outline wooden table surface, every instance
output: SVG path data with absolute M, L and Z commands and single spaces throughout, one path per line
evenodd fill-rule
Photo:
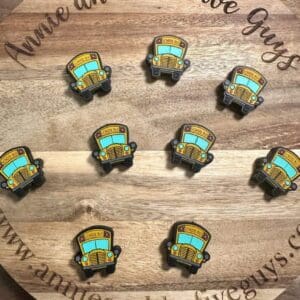
M 232 15 L 224 14 L 222 8 L 213 9 L 197 0 L 175 1 L 148 0 L 142 1 L 108 0 L 105 5 L 97 4 L 91 10 L 75 10 L 72 0 L 26 0 L 21 1 L 3 1 L 0 35 L 1 46 L 8 41 L 19 46 L 45 18 L 45 13 L 54 14 L 57 7 L 70 7 L 70 17 L 45 38 L 33 57 L 19 56 L 26 69 L 19 65 L 0 46 L 0 77 L 1 125 L 0 152 L 18 145 L 29 145 L 35 157 L 44 159 L 46 183 L 20 201 L 1 191 L 0 198 L 0 263 L 16 281 L 37 299 L 69 299 L 47 282 L 50 271 L 61 275 L 64 282 L 71 282 L 88 291 L 85 299 L 100 300 L 93 293 L 99 294 L 101 299 L 172 300 L 230 299 L 228 289 L 233 286 L 238 289 L 232 298 L 247 299 L 240 287 L 241 280 L 248 278 L 266 265 L 275 265 L 279 277 L 263 269 L 269 280 L 259 287 L 251 280 L 251 286 L 257 291 L 256 300 L 273 300 L 291 285 L 298 286 L 300 273 L 300 253 L 291 249 L 288 242 L 300 222 L 300 202 L 299 191 L 271 201 L 266 198 L 260 188 L 252 186 L 249 182 L 255 159 L 265 155 L 270 148 L 282 145 L 295 150 L 300 156 L 300 84 L 299 65 L 286 71 L 280 71 L 274 63 L 268 64 L 261 61 L 261 54 L 273 48 L 265 45 L 257 32 L 249 36 L 242 35 L 248 13 L 256 7 L 265 7 L 270 13 L 268 24 L 292 54 L 300 50 L 300 4 L 295 0 L 239 1 L 240 11 Z M 175 221 L 190 220 L 201 224 L 211 232 L 212 240 L 208 248 L 212 258 L 196 276 L 190 276 L 179 268 L 167 269 L 161 244 Z M 81 229 L 96 224 L 111 226 L 115 231 L 115 242 L 123 247 L 115 275 L 104 277 L 97 274 L 86 281 L 72 259 L 76 251 L 72 240 Z M 218 105 L 216 88 L 236 65 L 250 65 L 261 71 L 270 82 L 264 92 L 265 104 L 245 118 L 240 118 L 228 109 L 223 109 Z M 213 150 L 215 161 L 194 177 L 184 169 L 170 164 L 166 146 L 181 125 L 190 122 L 203 124 L 215 132 L 217 140 Z M 115 170 L 106 177 L 91 156 L 92 147 L 91 134 L 100 126 L 113 121 L 129 125 L 131 140 L 137 141 L 138 147 L 133 168 L 126 171 Z M 69 76 L 65 72 L 66 63 L 76 54 L 91 49 L 99 51 L 105 64 L 113 68 L 112 92 L 104 97 L 95 96 L 92 102 L 85 104 L 74 97 L 68 89 Z M 163 80 L 151 81 L 144 60 L 154 37 L 164 33 L 170 33 L 184 37 L 189 43 L 188 57 L 193 64 L 177 85 L 171 85 Z M 16 252 L 19 244 L 6 236 L 8 222 L 19 237 L 33 253 L 34 257 L 22 260 Z M 44 280 L 33 276 L 33 269 L 44 269 L 49 268 Z M 274 258 L 279 252 L 287 257 L 288 263 L 284 267 Z M 7 16 L 14 5 L 15 9 Z

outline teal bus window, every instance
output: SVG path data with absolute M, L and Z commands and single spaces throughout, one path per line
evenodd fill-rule
M 239 74 L 236 78 L 236 84 L 243 85 L 250 88 L 252 91 L 252 92 L 256 94 L 259 90 L 260 88 L 259 84 L 258 84 L 250 79 L 244 76 L 240 75 Z
M 102 148 L 106 148 L 113 144 L 125 144 L 125 136 L 122 134 L 116 134 L 118 135 L 108 136 L 103 138 L 99 140 L 100 144 Z
M 96 248 L 98 249 L 105 250 L 109 250 L 109 241 L 106 239 L 100 239 L 95 241 L 96 243 Z
M 94 250 L 108 250 L 109 248 L 109 241 L 106 239 L 97 239 L 99 240 L 94 240 L 88 241 L 83 243 L 82 246 L 84 253 L 88 253 Z
M 187 133 L 185 133 L 184 136 L 183 142 L 186 143 L 194 144 L 198 146 L 203 150 L 206 151 L 209 145 L 209 142 L 204 139 L 193 134 Z
M 199 250 L 203 247 L 204 243 L 201 239 L 198 238 L 188 234 L 182 233 L 180 233 L 178 237 L 178 244 L 186 244 L 191 245 L 198 250 Z
M 4 174 L 8 177 L 9 177 L 19 168 L 26 166 L 28 164 L 27 160 L 25 156 L 21 156 L 19 157 L 7 165 L 3 170 Z
M 74 72 L 77 77 L 80 78 L 87 72 L 84 65 L 82 66 L 81 66 L 77 68 L 76 68 Z
M 273 163 L 284 170 L 291 179 L 297 175 L 297 171 L 296 170 L 290 163 L 280 156 L 276 155 L 273 161 Z
M 181 57 L 183 53 L 182 49 L 174 46 L 161 45 L 159 46 L 158 47 L 158 55 L 171 54 L 179 58 Z
M 88 63 L 85 65 L 85 66 L 88 72 L 89 71 L 94 71 L 99 69 L 98 65 L 96 61 L 92 61 Z

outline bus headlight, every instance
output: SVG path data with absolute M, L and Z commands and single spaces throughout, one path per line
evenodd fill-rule
M 83 83 L 80 79 L 77 83 L 78 86 L 82 86 L 83 84 Z
M 257 96 L 255 95 L 254 94 L 251 98 L 252 101 L 256 101 L 257 100 Z
M 286 180 L 285 183 L 288 187 L 289 186 L 291 185 L 291 182 L 288 180 Z
M 179 65 L 182 65 L 183 63 L 182 59 L 181 61 L 180 59 L 178 62 Z
M 87 256 L 83 256 L 81 260 L 83 261 L 81 262 L 87 262 L 88 260 Z
M 106 156 L 106 152 L 105 151 L 101 151 L 100 154 L 102 156 Z
M 111 258 L 113 256 L 113 252 L 108 252 L 107 255 L 108 258 Z
M 230 89 L 233 90 L 235 89 L 235 85 L 231 84 L 233 85 L 230 85 Z
M 184 145 L 180 143 L 179 146 L 178 144 L 179 149 L 183 149 L 184 147 Z
M 178 251 L 178 249 L 177 245 L 173 245 L 172 249 L 175 251 Z
M 201 156 L 202 159 L 205 159 L 207 157 L 206 153 L 202 153 Z
M 154 61 L 158 62 L 159 61 L 159 57 L 156 56 L 152 59 L 154 59 Z
M 35 167 L 32 165 L 30 165 L 29 168 L 30 171 L 33 171 Z
M 129 151 L 129 146 L 125 146 L 124 149 L 125 151 Z
M 14 180 L 13 179 L 9 179 L 8 182 L 9 185 L 13 185 L 14 184 Z
M 202 254 L 200 252 L 199 254 L 198 252 L 197 257 L 199 260 L 203 258 Z
M 272 164 L 268 163 L 267 166 L 268 169 L 271 169 L 272 168 Z
M 104 76 L 105 72 L 102 70 L 98 73 L 102 76 Z

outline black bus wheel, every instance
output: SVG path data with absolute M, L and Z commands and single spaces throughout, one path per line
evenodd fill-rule
M 181 77 L 181 73 L 177 72 L 173 72 L 175 73 L 172 73 L 172 80 L 177 82 L 178 81 L 179 81 Z
M 41 174 L 40 174 L 34 179 L 33 184 L 33 186 L 38 187 L 42 186 L 45 181 L 45 179 L 43 175 Z
M 253 175 L 252 179 L 258 183 L 258 184 L 262 184 L 264 182 L 265 178 L 265 177 L 261 172 L 257 172 Z
M 224 97 L 222 103 L 227 106 L 230 106 L 232 104 L 233 98 L 229 95 L 226 93 L 225 92 Z
M 167 264 L 171 267 L 175 267 L 176 265 L 176 261 L 172 258 L 169 256 L 167 258 Z
M 125 159 L 124 163 L 123 164 L 127 167 L 131 167 L 133 164 L 133 158 L 132 157 L 130 158 Z
M 101 87 L 103 91 L 108 93 L 109 92 L 112 90 L 111 86 L 111 82 L 112 81 L 108 80 L 107 81 L 103 83 Z
M 241 114 L 247 115 L 251 110 L 252 112 L 252 107 L 248 105 L 244 105 L 246 106 L 243 106 L 241 112 L 243 113 Z
M 14 194 L 18 196 L 19 197 L 24 197 L 26 195 L 26 191 L 23 189 L 16 189 L 18 190 L 14 191 Z
M 161 73 L 159 68 L 152 67 L 151 72 L 152 70 L 152 77 L 153 77 L 157 78 L 161 76 Z
M 107 173 L 111 172 L 113 167 L 112 168 L 112 164 L 108 163 L 106 163 L 102 164 L 102 166 L 103 170 Z
M 271 191 L 271 196 L 276 197 L 280 196 L 281 194 L 281 193 L 280 189 L 276 188 L 273 188 Z
M 106 271 L 109 275 L 110 274 L 114 273 L 116 269 L 116 265 L 114 264 L 115 265 L 111 265 L 107 267 Z
M 191 266 L 189 269 L 190 273 L 193 274 L 197 274 L 199 268 L 195 266 Z
M 93 270 L 87 269 L 88 270 L 84 270 L 85 276 L 88 278 L 93 276 L 94 275 L 94 271 Z
M 81 93 L 80 92 L 80 96 L 83 98 L 84 98 L 85 101 L 91 101 L 93 98 L 93 94 L 89 91 L 85 91 Z
M 173 164 L 177 164 L 181 163 L 181 157 L 174 153 L 172 156 L 172 162 Z
M 194 164 L 192 167 L 192 171 L 195 173 L 199 173 L 201 170 L 202 166 L 198 164 Z

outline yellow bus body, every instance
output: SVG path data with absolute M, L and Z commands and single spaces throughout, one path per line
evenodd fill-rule
M 1 155 L 0 160 L 0 173 L 7 181 L 8 188 L 12 190 L 16 190 L 20 187 L 24 187 L 23 185 L 36 175 L 37 175 L 38 171 L 37 167 L 32 163 L 30 159 L 26 149 L 22 147 L 18 147 L 20 148 L 15 148 L 8 151 Z M 9 176 L 4 172 L 5 168 L 11 163 L 21 157 L 25 157 L 26 161 L 26 165 L 22 165 L 22 167 L 15 169 L 13 173 Z

